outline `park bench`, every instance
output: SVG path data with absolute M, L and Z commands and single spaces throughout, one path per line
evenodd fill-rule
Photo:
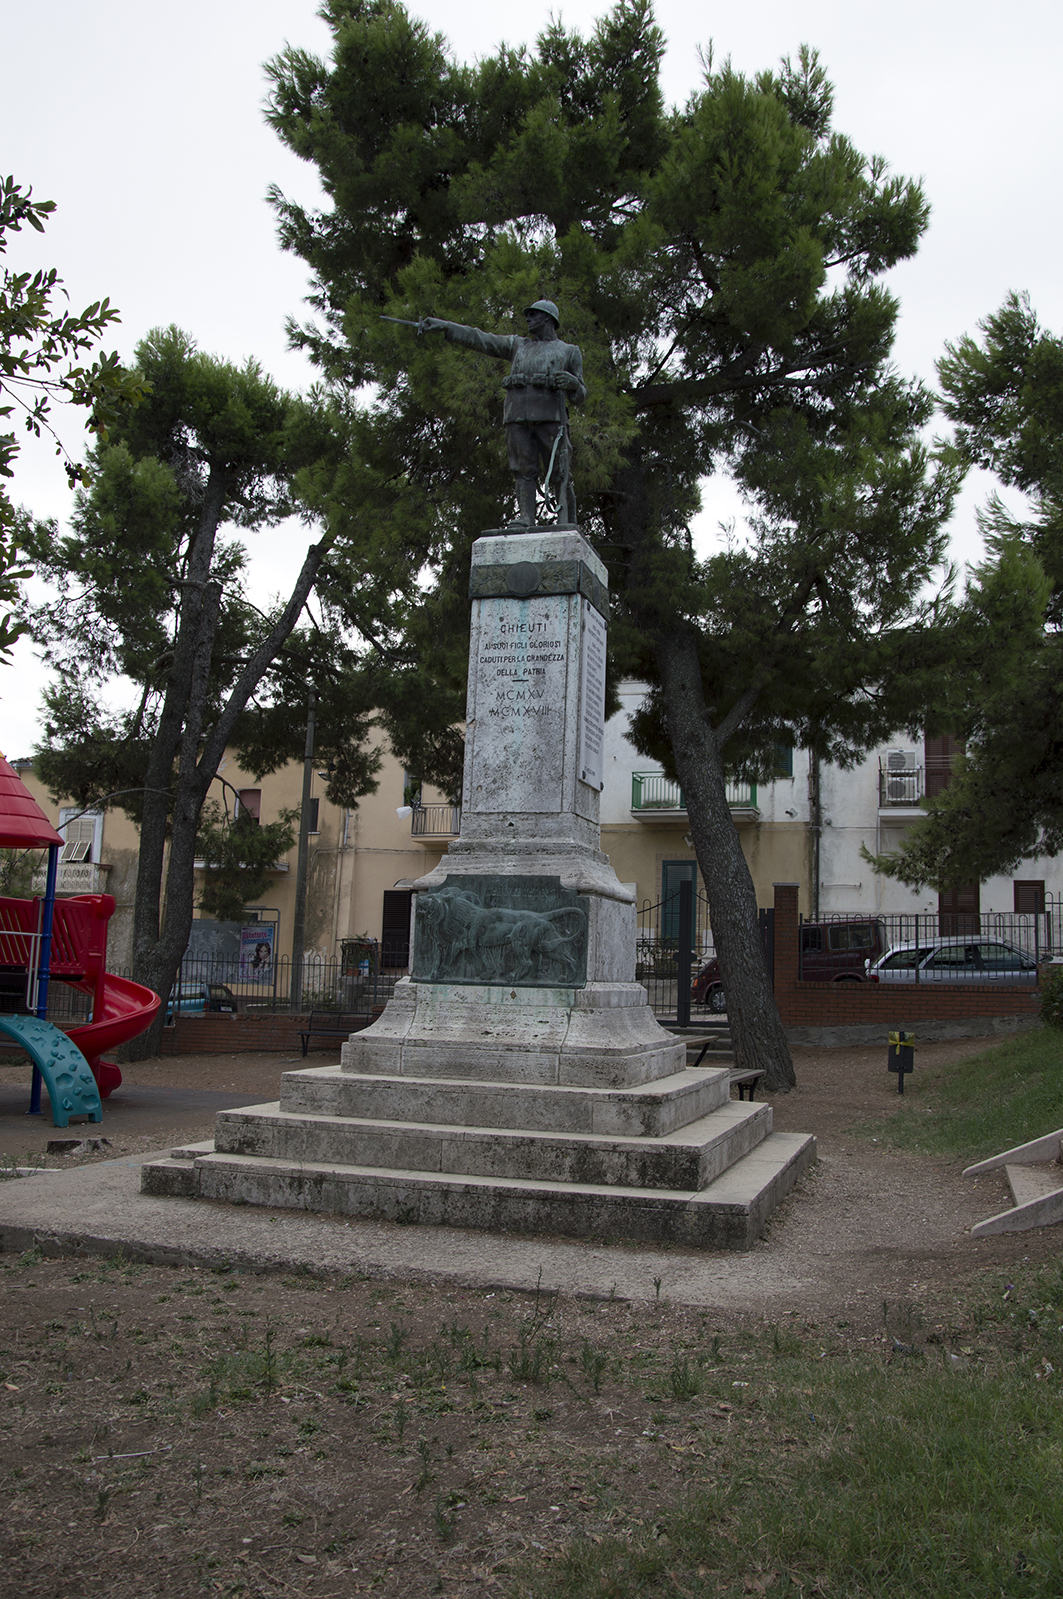
M 740 1100 L 747 1098 L 753 1102 L 756 1089 L 764 1075 L 764 1071 L 760 1069 L 748 1069 L 746 1070 L 732 1070 L 730 1074 L 730 1084 L 738 1087 L 738 1095 Z
M 303 1058 L 307 1056 L 311 1037 L 322 1037 L 337 1038 L 344 1042 L 359 1025 L 364 1025 L 366 1020 L 365 1012 L 359 1014 L 318 1009 L 311 1010 L 306 1028 L 300 1031 Z
M 721 1040 L 719 1031 L 705 1035 L 693 1036 L 685 1035 L 688 1068 L 698 1068 L 704 1063 L 709 1066 L 722 1065 L 733 1058 L 728 1047 L 721 1048 Z M 738 1087 L 739 1100 L 754 1100 L 756 1090 L 764 1075 L 763 1069 L 750 1069 L 740 1070 L 730 1069 L 730 1084 Z M 707 1063 L 705 1057 L 712 1053 Z

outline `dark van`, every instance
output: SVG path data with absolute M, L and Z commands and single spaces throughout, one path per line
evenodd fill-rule
M 873 963 L 887 948 L 884 924 L 876 918 L 804 923 L 800 925 L 800 977 L 809 981 L 861 982 L 866 980 L 865 961 Z M 693 1005 L 707 1005 L 711 1012 L 719 1014 L 726 1011 L 726 1001 L 721 982 L 718 960 L 713 956 L 700 970 L 692 986 L 691 997 Z

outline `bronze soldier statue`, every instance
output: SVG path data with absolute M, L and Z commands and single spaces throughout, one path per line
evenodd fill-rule
M 557 503 L 556 526 L 576 527 L 576 502 L 571 476 L 571 454 L 567 402 L 582 403 L 586 396 L 580 349 L 559 339 L 560 314 L 554 302 L 540 299 L 526 309 L 528 335 L 499 335 L 437 318 L 425 317 L 417 324 L 419 332 L 440 330 L 451 341 L 511 362 L 510 372 L 504 381 L 506 392 L 503 420 L 506 429 L 508 460 L 516 481 L 518 516 L 509 526 L 514 532 L 536 527 L 536 491 L 541 469 L 544 486 L 553 492 Z

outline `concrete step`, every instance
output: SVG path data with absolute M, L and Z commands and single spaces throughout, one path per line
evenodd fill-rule
M 292 1114 L 275 1103 L 220 1112 L 216 1120 L 215 1149 L 220 1154 L 362 1168 L 383 1168 L 479 1177 L 694 1191 L 704 1188 L 761 1142 L 772 1129 L 770 1106 L 731 1101 L 665 1137 L 640 1138 L 479 1126 L 432 1125 L 424 1122 Z
M 1004 1170 L 1016 1206 L 1022 1206 L 1063 1189 L 1063 1167 L 1056 1163 L 1039 1163 L 1035 1164 L 1006 1164 Z
M 287 1072 L 282 1079 L 280 1108 L 289 1113 L 454 1126 L 490 1127 L 626 1137 L 662 1137 L 728 1103 L 730 1090 L 727 1070 L 685 1070 L 632 1089 L 571 1087 L 551 1084 L 500 1082 L 456 1078 L 412 1077 L 348 1072 L 337 1066 Z
M 810 1135 L 773 1133 L 701 1192 L 634 1189 L 618 1186 L 374 1168 L 213 1153 L 191 1160 L 160 1160 L 142 1167 L 142 1192 L 317 1211 L 411 1223 L 645 1242 L 671 1241 L 701 1248 L 751 1248 L 773 1209 L 815 1157 L 815 1139 Z

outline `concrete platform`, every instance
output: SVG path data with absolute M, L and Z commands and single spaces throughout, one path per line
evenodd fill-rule
M 701 1190 L 771 1132 L 771 1109 L 765 1104 L 730 1102 L 667 1136 L 652 1138 L 470 1126 L 438 1125 L 423 1122 L 294 1114 L 275 1104 L 224 1112 L 217 1119 L 214 1146 L 218 1153 L 322 1163 L 494 1177 L 510 1177 L 638 1187 Z
M 328 1212 L 429 1225 L 647 1242 L 681 1242 L 707 1249 L 751 1248 L 775 1206 L 814 1157 L 815 1141 L 808 1135 L 773 1136 L 770 1106 L 732 1101 L 727 1068 L 684 1069 L 682 1044 L 677 1046 L 679 1068 L 662 1077 L 645 1061 L 647 1076 L 637 1084 L 480 1079 L 448 1073 L 429 1077 L 353 1070 L 347 1065 L 285 1073 L 279 1101 L 221 1112 L 212 1142 L 145 1165 L 141 1180 L 145 1194 Z
M 192 1160 L 180 1158 L 148 1163 L 142 1171 L 145 1194 L 310 1210 L 422 1225 L 555 1234 L 564 1237 L 658 1243 L 670 1242 L 711 1249 L 749 1249 L 757 1239 L 769 1215 L 814 1158 L 815 1142 L 808 1134 L 773 1134 L 702 1191 L 636 1190 L 628 1187 L 333 1165 L 217 1153 L 206 1148 Z

